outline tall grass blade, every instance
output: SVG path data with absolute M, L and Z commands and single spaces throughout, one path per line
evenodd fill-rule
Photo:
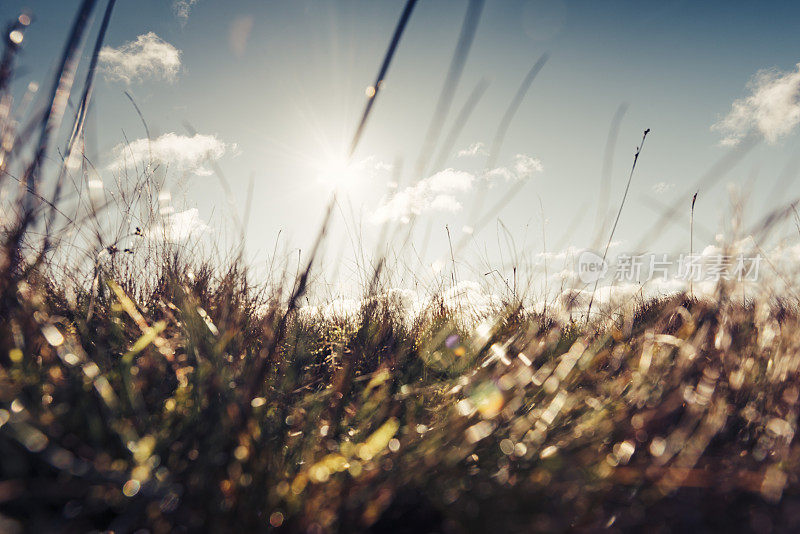
M 408 0 L 397 24 L 377 76 L 374 83 L 371 87 L 371 93 L 368 97 L 368 99 L 350 145 L 349 153 L 349 157 L 352 157 L 362 136 L 366 123 L 378 94 L 382 87 L 383 82 L 395 53 L 400 40 L 416 4 L 418 0 Z

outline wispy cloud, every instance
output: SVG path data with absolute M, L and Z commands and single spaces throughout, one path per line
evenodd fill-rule
M 653 192 L 658 194 L 662 194 L 666 193 L 671 190 L 675 187 L 675 183 L 662 182 L 655 183 L 652 187 Z
M 503 166 L 488 170 L 483 176 L 490 181 L 499 178 L 509 181 L 515 181 L 530 178 L 533 174 L 544 171 L 540 160 L 524 154 L 517 154 L 514 158 L 512 166 Z M 460 158 L 469 158 L 489 154 L 485 144 L 481 142 L 476 142 L 463 149 L 458 151 L 456 155 Z
M 184 23 L 188 20 L 191 10 L 198 0 L 174 0 L 172 5 L 174 13 L 179 20 Z
M 152 32 L 137 36 L 135 41 L 128 42 L 117 48 L 106 46 L 102 48 L 99 54 L 99 62 L 108 79 L 120 80 L 129 83 L 146 79 L 165 79 L 169 81 L 174 80 L 181 67 L 181 51 Z
M 198 237 L 204 234 L 210 230 L 209 226 L 201 219 L 197 208 L 191 208 L 184 211 L 169 214 L 163 217 L 162 223 L 152 226 L 147 233 L 147 237 L 157 240 L 162 239 L 172 242 L 182 242 L 192 238 Z
M 788 134 L 800 123 L 800 63 L 794 71 L 781 71 L 774 69 L 760 71 L 748 82 L 749 96 L 734 101 L 730 112 L 721 120 L 712 126 L 712 130 L 720 131 L 724 136 L 721 142 L 724 145 L 735 145 L 749 133 L 755 131 L 764 137 L 768 142 L 773 143 L 779 138 Z
M 475 142 L 468 147 L 457 152 L 457 157 L 461 158 L 464 157 L 472 157 L 480 155 L 487 155 L 489 151 L 487 151 L 484 143 L 480 142 Z
M 192 172 L 198 175 L 208 175 L 213 172 L 206 165 L 209 160 L 218 160 L 227 153 L 237 151 L 237 145 L 222 142 L 214 135 L 196 134 L 190 137 L 170 132 L 162 135 L 151 141 L 146 138 L 138 139 L 126 144 L 120 144 L 112 149 L 113 161 L 107 166 L 111 170 L 118 171 L 151 162 L 165 164 L 180 172 Z
M 359 179 L 374 179 L 392 170 L 392 164 L 383 161 L 373 154 L 364 158 L 351 163 L 347 164 L 345 171 L 352 174 Z
M 454 193 L 469 191 L 472 187 L 475 177 L 471 173 L 450 169 L 446 169 L 398 192 L 380 204 L 373 214 L 372 221 L 378 223 L 389 221 L 406 221 L 413 215 L 417 215 L 430 211 L 458 212 L 462 206 L 453 195 Z
M 508 182 L 513 181 L 519 181 L 528 179 L 535 174 L 543 171 L 543 166 L 540 160 L 523 154 L 516 154 L 513 164 L 509 167 L 499 167 L 490 170 L 486 173 L 486 177 L 489 181 L 500 178 Z

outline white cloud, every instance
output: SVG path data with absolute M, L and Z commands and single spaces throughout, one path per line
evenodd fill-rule
M 146 138 L 138 139 L 126 144 L 118 144 L 112 151 L 114 158 L 108 169 L 118 171 L 151 161 L 152 156 L 152 163 L 162 163 L 181 172 L 193 172 L 198 175 L 209 175 L 213 172 L 206 165 L 206 161 L 219 159 L 228 152 L 236 152 L 237 148 L 235 144 L 228 144 L 221 141 L 214 135 L 196 134 L 192 137 L 184 136 L 173 133 L 167 133 L 151 141 Z
M 524 179 L 530 177 L 535 173 L 544 171 L 541 161 L 537 158 L 533 158 L 523 154 L 518 154 L 515 156 L 514 167 L 514 171 L 518 179 Z
M 383 161 L 373 154 L 362 159 L 352 163 L 347 166 L 348 170 L 368 179 L 373 179 L 377 177 L 382 173 L 391 172 L 393 168 L 392 164 Z
M 723 234 L 718 234 L 714 237 L 717 244 L 708 244 L 699 254 L 704 257 L 714 257 L 722 255 L 753 254 L 757 251 L 755 247 L 752 238 L 748 236 L 737 240 L 731 241 L 727 239 Z
M 459 201 L 450 195 L 437 195 L 430 204 L 430 210 L 449 212 L 453 213 L 459 211 L 462 207 Z
M 445 291 L 442 297 L 444 305 L 451 310 L 459 310 L 477 317 L 488 315 L 499 309 L 502 301 L 499 295 L 490 291 L 484 286 L 474 281 L 468 280 L 463 280 L 458 282 L 452 287 Z
M 450 212 L 459 212 L 463 206 L 454 194 L 469 192 L 477 180 L 477 176 L 469 172 L 448 168 L 399 191 L 387 199 L 383 199 L 373 214 L 371 222 L 378 223 L 389 221 L 408 222 L 411 216 L 431 211 Z M 522 181 L 543 170 L 540 159 L 517 153 L 511 166 L 495 168 L 481 175 L 481 179 L 491 184 L 498 179 L 508 182 Z
M 487 180 L 492 181 L 492 180 L 501 179 L 506 181 L 510 181 L 514 178 L 511 172 L 507 167 L 497 167 L 486 172 L 485 176 Z
M 152 239 L 165 239 L 171 242 L 181 242 L 202 235 L 210 230 L 209 226 L 200 218 L 198 209 L 191 208 L 184 211 L 169 214 L 162 218 L 164 223 L 155 225 L 148 230 L 147 236 Z
M 357 316 L 361 310 L 364 303 L 362 300 L 345 298 L 337 298 L 322 306 L 318 307 L 310 307 L 306 310 L 314 314 L 318 313 L 327 318 L 353 318 Z
M 107 78 L 123 81 L 127 83 L 148 78 L 174 80 L 181 66 L 181 51 L 152 32 L 137 36 L 135 41 L 128 42 L 117 48 L 106 46 L 102 48 L 99 54 L 99 62 Z
M 674 183 L 662 182 L 655 183 L 652 187 L 653 192 L 658 194 L 662 194 L 666 193 L 675 187 Z
M 184 24 L 188 19 L 192 8 L 199 0 L 174 0 L 172 6 L 175 14 Z
M 767 253 L 767 256 L 772 263 L 777 266 L 782 266 L 786 265 L 797 268 L 798 262 L 800 262 L 800 245 L 794 245 L 792 246 L 782 243 L 775 246 L 772 250 Z
M 507 182 L 520 181 L 528 179 L 536 173 L 544 171 L 541 161 L 537 158 L 522 154 L 517 154 L 514 159 L 513 165 L 509 167 L 499 167 L 489 170 L 485 175 L 488 180 L 498 179 L 502 179 Z
M 457 152 L 457 157 L 473 157 L 479 155 L 487 155 L 488 153 L 483 142 L 477 142 L 470 145 L 470 146 Z
M 786 72 L 773 69 L 759 71 L 748 83 L 750 95 L 733 102 L 731 110 L 727 116 L 712 126 L 712 130 L 721 131 L 725 137 L 721 141 L 723 145 L 735 145 L 752 131 L 756 131 L 771 143 L 788 134 L 800 123 L 800 63 L 796 70 Z
M 388 199 L 384 199 L 372 215 L 372 222 L 379 223 L 389 221 L 406 220 L 413 215 L 417 215 L 430 211 L 437 211 L 458 212 L 462 206 L 452 193 L 469 191 L 472 187 L 475 177 L 471 173 L 450 169 L 446 169 L 398 192 Z
M 475 281 L 465 280 L 435 295 L 404 288 L 392 288 L 383 293 L 367 299 L 350 298 L 342 296 L 318 305 L 304 306 L 301 311 L 309 317 L 342 318 L 351 318 L 357 315 L 366 303 L 388 304 L 403 312 L 399 315 L 405 318 L 410 324 L 427 311 L 436 311 L 439 303 L 452 312 L 461 314 L 460 318 L 468 320 L 478 320 L 500 310 L 502 301 L 499 295 Z
M 559 251 L 552 251 L 537 253 L 537 257 L 547 261 L 551 261 L 555 260 L 560 261 L 572 260 L 578 257 L 581 253 L 588 249 L 576 247 L 571 245 L 566 248 Z

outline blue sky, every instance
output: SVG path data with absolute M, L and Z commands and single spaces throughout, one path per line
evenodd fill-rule
M 800 5 L 792 2 L 630 2 L 488 0 L 444 128 L 445 134 L 474 87 L 484 78 L 490 83 L 443 165 L 417 178 L 412 173 L 458 37 L 467 2 L 420 0 L 410 22 L 350 168 L 339 167 L 404 2 L 275 2 L 199 0 L 179 6 L 168 0 L 118 1 L 105 44 L 129 56 L 108 54 L 98 83 L 87 138 L 87 153 L 107 181 L 113 180 L 115 146 L 146 137 L 141 123 L 124 91 L 134 96 L 155 139 L 164 136 L 165 160 L 190 126 L 200 135 L 198 153 L 216 159 L 233 191 L 237 213 L 252 205 L 246 248 L 251 262 L 264 263 L 280 231 L 282 250 L 308 249 L 335 183 L 340 201 L 326 255 L 331 277 L 354 277 L 360 248 L 369 256 L 379 243 L 382 220 L 400 229 L 388 244 L 410 273 L 418 273 L 450 256 L 445 224 L 458 241 L 490 205 L 521 181 L 521 188 L 498 215 L 514 242 L 515 257 L 495 218 L 466 238 L 467 245 L 457 253 L 465 276 L 480 277 L 489 269 L 508 271 L 510 258 L 533 257 L 543 249 L 541 207 L 548 250 L 602 246 L 594 242 L 604 151 L 612 118 L 620 105 L 627 104 L 615 145 L 608 212 L 618 208 L 635 148 L 645 128 L 651 128 L 615 238 L 619 250 L 631 252 L 659 217 L 658 207 L 682 201 L 685 206 L 655 238 L 646 240 L 643 251 L 675 253 L 688 245 L 688 205 L 696 183 L 715 162 L 737 147 L 723 145 L 724 138 L 750 133 L 758 144 L 716 185 L 699 191 L 695 237 L 702 246 L 730 227 L 730 183 L 745 190 L 745 227 L 800 192 L 793 181 L 775 191 L 776 180 L 797 150 L 796 89 Z M 7 19 L 26 6 L 36 16 L 25 38 L 17 93 L 31 81 L 46 82 L 78 2 L 11 0 L 0 8 Z M 232 231 L 229 204 L 211 168 L 188 157 L 173 163 L 165 178 L 176 212 L 197 209 L 193 223 L 210 227 L 203 239 L 218 240 Z M 478 144 L 490 145 L 501 117 L 530 66 L 546 51 L 550 56 L 513 119 L 493 171 L 487 174 L 485 154 Z M 139 72 L 123 71 L 137 49 L 124 46 L 152 32 L 157 51 L 179 50 L 179 65 L 147 61 Z M 746 98 L 727 131 L 710 128 L 731 115 L 733 102 Z M 418 210 L 408 241 L 404 211 Z M 793 240 L 796 230 L 789 224 L 781 235 Z M 458 157 L 471 146 L 475 155 Z

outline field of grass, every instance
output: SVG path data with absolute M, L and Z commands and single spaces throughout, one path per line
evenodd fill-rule
M 356 316 L 338 317 L 307 313 L 298 304 L 313 283 L 314 264 L 278 284 L 256 285 L 240 257 L 206 262 L 166 243 L 140 247 L 135 256 L 99 234 L 90 272 L 72 275 L 55 226 L 65 215 L 58 210 L 64 176 L 45 182 L 42 163 L 65 106 L 54 85 L 51 112 L 18 127 L 8 89 L 17 45 L 9 36 L 30 22 L 21 18 L 10 27 L 0 69 L 0 132 L 31 150 L 0 148 L 1 183 L 19 183 L 16 210 L 4 203 L 0 249 L 0 532 L 177 532 L 210 531 L 357 532 L 708 531 L 712 530 L 795 531 L 800 528 L 800 446 L 795 438 L 800 397 L 800 318 L 793 299 L 743 298 L 721 283 L 714 297 L 699 299 L 683 294 L 643 301 L 613 314 L 578 320 L 531 310 L 513 296 L 470 318 L 434 296 L 421 314 L 409 318 L 400 303 L 384 293 L 379 270 Z M 105 210 L 154 212 L 157 201 L 148 175 L 130 181 L 139 205 L 101 206 Z M 94 69 L 87 76 L 68 147 L 80 137 Z M 62 70 L 71 81 L 70 60 L 80 35 L 66 45 Z M 93 218 L 69 223 L 93 231 Z M 42 183 L 57 187 L 53 195 L 42 193 Z
M 792 311 L 729 303 L 723 296 L 713 304 L 680 297 L 649 302 L 615 324 L 592 327 L 557 323 L 510 306 L 473 329 L 460 329 L 455 318 L 435 308 L 416 324 L 406 326 L 388 301 L 366 306 L 357 320 L 342 322 L 305 319 L 276 305 L 261 313 L 237 274 L 184 276 L 176 265 L 162 273 L 156 290 L 132 300 L 136 284 L 105 274 L 88 321 L 89 293 L 70 298 L 34 273 L 3 286 L 0 439 L 3 459 L 0 508 L 6 521 L 22 519 L 30 531 L 130 531 L 215 530 L 360 531 L 451 532 L 662 528 L 672 530 L 797 528 L 798 448 L 795 438 L 798 396 L 798 319 Z

